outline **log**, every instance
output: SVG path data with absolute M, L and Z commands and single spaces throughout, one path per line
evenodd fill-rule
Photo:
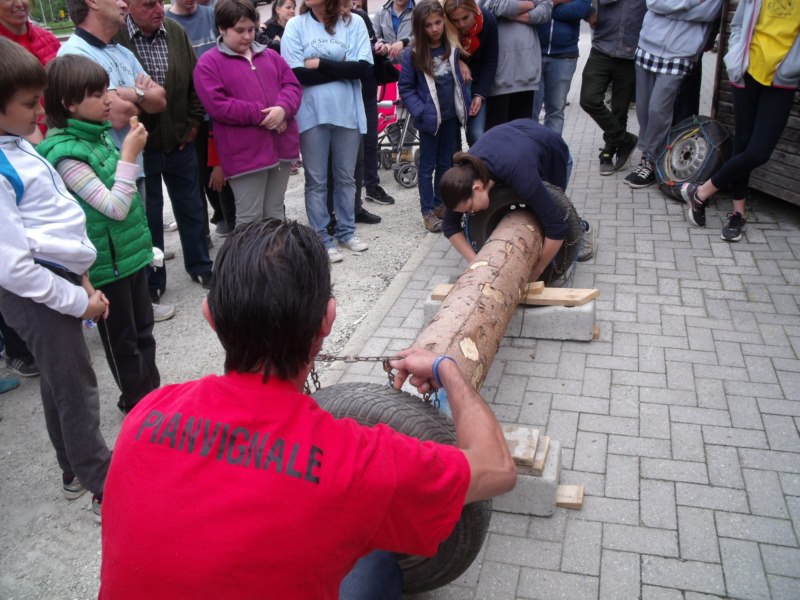
M 474 389 L 480 390 L 520 299 L 527 288 L 530 274 L 541 254 L 543 235 L 535 216 L 529 211 L 518 210 L 510 213 L 501 220 L 470 266 L 458 279 L 437 313 L 420 333 L 413 345 L 453 357 Z

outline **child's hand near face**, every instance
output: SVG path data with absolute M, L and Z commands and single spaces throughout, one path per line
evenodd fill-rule
M 131 128 L 122 144 L 121 153 L 121 160 L 132 163 L 136 162 L 136 158 L 143 150 L 147 139 L 148 133 L 144 125 L 140 123 L 136 119 L 135 126 L 132 118 L 131 123 Z

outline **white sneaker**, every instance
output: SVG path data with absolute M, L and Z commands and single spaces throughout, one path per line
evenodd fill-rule
M 360 252 L 364 251 L 368 248 L 368 244 L 353 236 L 348 241 L 344 242 L 339 241 L 339 244 L 349 249 L 354 252 Z
M 178 227 L 177 226 L 176 222 L 172 221 L 164 221 L 163 224 L 163 230 L 166 232 L 171 232 L 176 231 Z
M 152 306 L 154 317 L 154 321 L 157 322 L 168 320 L 175 316 L 175 308 L 173 305 L 165 304 L 152 304 Z
M 163 252 L 164 256 L 164 260 L 171 260 L 175 258 L 175 252 L 170 250 L 171 251 L 165 251 Z
M 328 248 L 327 250 L 330 262 L 333 264 L 334 263 L 342 262 L 344 260 L 344 256 L 339 251 L 337 248 Z

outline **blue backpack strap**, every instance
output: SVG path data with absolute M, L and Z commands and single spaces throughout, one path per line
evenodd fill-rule
M 4 176 L 10 183 L 15 192 L 16 198 L 16 205 L 20 204 L 25 190 L 23 182 L 16 170 L 7 158 L 4 152 L 0 149 L 0 176 Z

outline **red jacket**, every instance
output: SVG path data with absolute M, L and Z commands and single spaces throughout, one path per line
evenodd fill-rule
M 49 31 L 36 26 L 29 22 L 27 33 L 20 35 L 15 34 L 0 24 L 0 35 L 9 39 L 21 45 L 37 57 L 43 66 L 52 60 L 56 55 L 60 47 L 60 43 L 54 35 Z

